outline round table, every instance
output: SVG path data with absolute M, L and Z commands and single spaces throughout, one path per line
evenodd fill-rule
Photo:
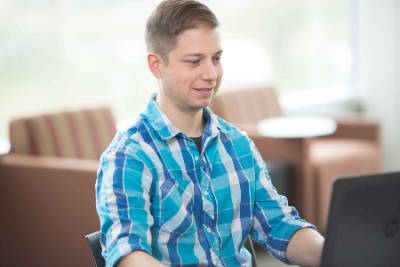
M 259 133 L 265 136 L 275 138 L 300 138 L 313 137 L 324 136 L 332 134 L 336 131 L 336 122 L 332 119 L 327 117 L 321 116 L 281 116 L 266 119 L 259 122 L 257 126 Z

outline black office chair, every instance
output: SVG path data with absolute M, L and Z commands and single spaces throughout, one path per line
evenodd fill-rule
M 105 265 L 105 261 L 101 253 L 102 250 L 100 242 L 100 232 L 98 231 L 93 233 L 92 233 L 85 236 L 85 238 L 88 242 L 92 253 L 92 257 L 93 257 L 95 263 L 95 267 L 104 267 Z
M 101 249 L 100 238 L 100 232 L 98 231 L 96 232 L 95 232 L 85 236 L 85 239 L 88 241 L 92 254 L 95 263 L 95 267 L 104 267 L 105 263 L 104 259 L 101 254 L 102 248 Z M 252 242 L 250 238 L 249 237 L 246 241 L 245 245 L 250 252 L 252 256 L 252 265 L 253 267 L 257 267 L 256 261 L 256 257 L 254 247 Z
M 253 243 L 250 237 L 248 237 L 245 243 L 245 247 L 250 251 L 252 258 L 252 267 L 257 267 L 256 259 L 256 255 Z

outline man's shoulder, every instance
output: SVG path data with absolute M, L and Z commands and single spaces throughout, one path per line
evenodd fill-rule
M 217 122 L 219 128 L 220 127 L 222 131 L 222 132 L 231 137 L 244 137 L 248 138 L 248 137 L 247 133 L 241 130 L 236 126 L 233 124 L 214 114 L 215 117 Z
M 143 150 L 143 145 L 141 140 L 142 140 L 140 132 L 146 125 L 146 121 L 144 116 L 139 115 L 134 121 L 121 130 L 119 130 L 110 144 L 104 153 L 106 154 L 116 152 L 122 152 L 128 155 L 133 155 Z
M 215 120 L 222 132 L 232 143 L 235 149 L 236 149 L 242 153 L 249 153 L 254 154 L 256 147 L 255 149 L 254 143 L 245 131 L 242 130 L 233 124 L 214 114 L 214 116 Z

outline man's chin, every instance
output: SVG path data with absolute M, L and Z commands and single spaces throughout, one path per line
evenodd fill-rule
M 199 103 L 199 108 L 203 108 L 208 107 L 211 103 L 212 98 L 211 97 L 207 99 L 205 99 Z
M 209 106 L 211 101 L 201 101 L 203 102 L 198 102 L 192 105 L 191 106 L 192 111 L 199 111 Z

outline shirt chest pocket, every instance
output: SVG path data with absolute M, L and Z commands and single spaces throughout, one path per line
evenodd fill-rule
M 180 171 L 171 172 L 171 177 L 167 177 L 160 185 L 160 209 L 159 211 L 161 224 L 160 229 L 171 234 L 179 236 L 188 231 L 188 229 L 193 225 L 193 184 L 189 181 L 181 177 Z

